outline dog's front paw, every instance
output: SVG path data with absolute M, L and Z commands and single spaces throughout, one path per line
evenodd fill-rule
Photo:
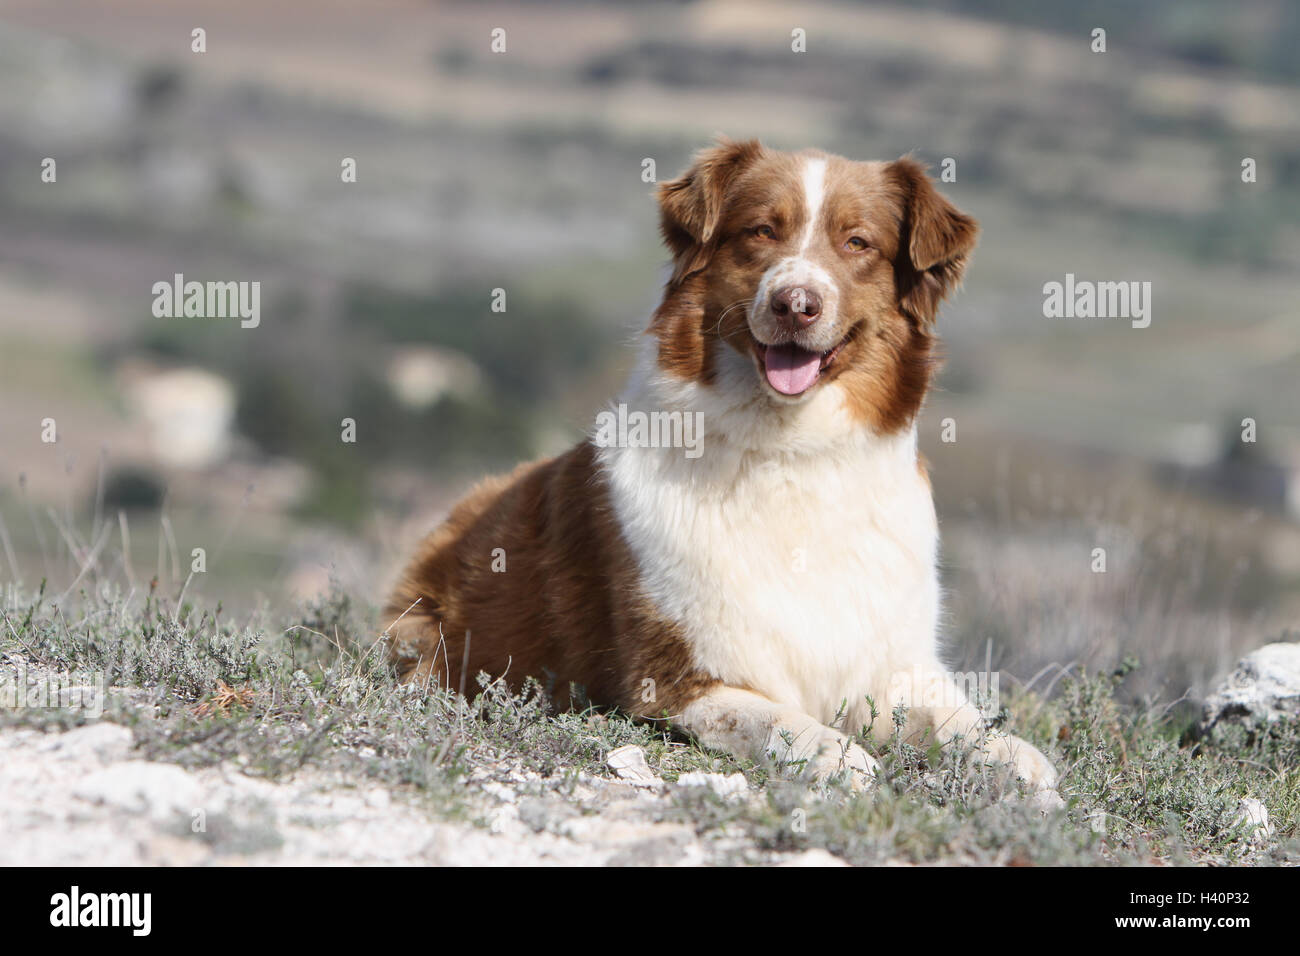
M 1002 734 L 988 738 L 984 748 L 988 759 L 1011 766 L 1018 778 L 1036 790 L 1055 790 L 1058 779 L 1057 772 L 1050 762 L 1037 748 L 1017 737 Z
M 806 760 L 803 773 L 817 783 L 823 783 L 842 776 L 854 791 L 867 790 L 873 783 L 880 766 L 876 759 L 863 748 L 837 732 L 830 732 L 818 741 L 816 753 Z
M 880 765 L 867 751 L 845 734 L 801 713 L 791 711 L 781 715 L 771 728 L 764 748 L 766 755 L 806 780 L 817 783 L 823 783 L 838 777 L 846 780 L 854 790 L 865 790 L 872 784 Z

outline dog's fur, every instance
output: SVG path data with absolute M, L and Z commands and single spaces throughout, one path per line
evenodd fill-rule
M 935 367 L 935 322 L 939 303 L 959 280 L 976 241 L 977 224 L 940 196 L 915 160 L 865 164 L 813 151 L 792 154 L 725 140 L 699 154 L 687 173 L 659 188 L 662 233 L 673 257 L 673 270 L 623 401 L 631 411 L 703 413 L 704 453 L 695 459 L 668 447 L 599 447 L 592 441 L 478 486 L 424 542 L 390 601 L 394 659 L 405 678 L 457 687 L 483 670 L 514 685 L 535 676 L 565 703 L 574 684 L 591 700 L 648 719 L 668 719 L 707 746 L 798 763 L 818 778 L 846 770 L 858 784 L 873 775 L 876 761 L 844 731 L 888 731 L 894 705 L 909 704 L 907 734 L 979 740 L 982 756 L 1009 764 L 1031 785 L 1053 786 L 1056 772 L 1038 751 L 1016 738 L 985 730 L 983 718 L 947 677 L 938 652 L 937 524 L 926 470 L 917 453 L 916 421 Z

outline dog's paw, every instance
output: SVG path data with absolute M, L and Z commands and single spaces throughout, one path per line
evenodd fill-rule
M 787 714 L 772 727 L 764 749 L 767 756 L 796 775 L 810 782 L 821 784 L 837 779 L 845 780 L 854 790 L 865 790 L 871 785 L 879 769 L 879 764 L 867 751 L 842 732 L 819 723 L 808 716 L 792 712 Z
M 827 733 L 819 742 L 815 754 L 807 759 L 804 768 L 804 775 L 817 783 L 825 783 L 838 778 L 844 779 L 854 791 L 864 791 L 872 785 L 880 767 L 875 758 L 862 747 L 852 742 L 845 736 L 836 732 Z
M 1055 790 L 1058 779 L 1057 771 L 1048 760 L 1038 749 L 1021 739 L 1010 735 L 998 735 L 989 737 L 984 748 L 989 760 L 1011 766 L 1017 777 L 1036 790 Z

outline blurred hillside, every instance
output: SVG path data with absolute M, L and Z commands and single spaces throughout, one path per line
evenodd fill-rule
M 577 4 L 163 0 L 6 0 L 0 15 L 0 494 L 8 574 L 70 581 L 82 565 L 179 590 L 194 546 L 209 552 L 204 591 L 236 606 L 316 591 L 331 572 L 362 594 L 376 594 L 394 560 L 476 473 L 565 447 L 619 385 L 664 276 L 645 158 L 667 179 L 715 132 L 875 159 L 913 151 L 935 166 L 952 157 L 958 177 L 943 187 L 985 230 L 964 290 L 941 318 L 951 360 L 922 426 L 944 520 L 955 645 L 981 664 L 989 641 L 1039 663 L 1109 658 L 1135 647 L 1186 663 L 1170 680 L 1199 680 L 1236 649 L 1295 620 L 1300 600 L 1300 68 L 1300 11 L 1287 1 L 1049 4 L 1022 2 Z M 1066 276 L 1153 283 L 1153 322 L 1045 320 L 1041 287 Z M 260 280 L 262 322 L 154 317 L 150 287 L 179 273 L 192 280 Z M 1105 581 L 1086 570 L 1099 541 L 1113 558 Z M 1244 417 L 1258 422 L 1258 444 L 1240 445 Z M 946 417 L 958 423 L 956 444 L 938 441 Z M 1090 52 L 1093 28 L 1107 30 L 1107 52 Z M 190 52 L 193 28 L 206 30 L 206 53 Z M 793 29 L 807 31 L 807 53 L 791 52 Z M 1242 183 L 1244 157 L 1257 162 L 1258 182 Z M 57 182 L 41 181 L 44 158 L 57 160 Z M 356 443 L 340 441 L 343 419 L 356 421 Z M 506 52 L 489 47 L 495 27 L 506 29 Z M 56 420 L 58 441 L 42 442 L 44 419 Z M 344 158 L 356 160 L 356 182 L 341 181 Z M 492 311 L 494 289 L 506 291 L 507 311 Z

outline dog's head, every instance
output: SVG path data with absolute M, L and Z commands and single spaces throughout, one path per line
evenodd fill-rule
M 882 433 L 895 431 L 913 419 L 927 391 L 934 365 L 934 326 L 939 303 L 959 281 L 979 231 L 975 220 L 959 211 L 937 192 L 921 165 L 907 156 L 894 162 L 857 162 L 813 151 L 790 153 L 768 149 L 754 141 L 723 141 L 701 152 L 683 176 L 659 187 L 662 234 L 673 256 L 673 273 L 650 330 L 658 337 L 658 364 L 671 375 L 711 385 L 726 348 L 752 361 L 756 387 L 771 403 L 798 404 L 822 389 L 839 388 L 853 415 Z

